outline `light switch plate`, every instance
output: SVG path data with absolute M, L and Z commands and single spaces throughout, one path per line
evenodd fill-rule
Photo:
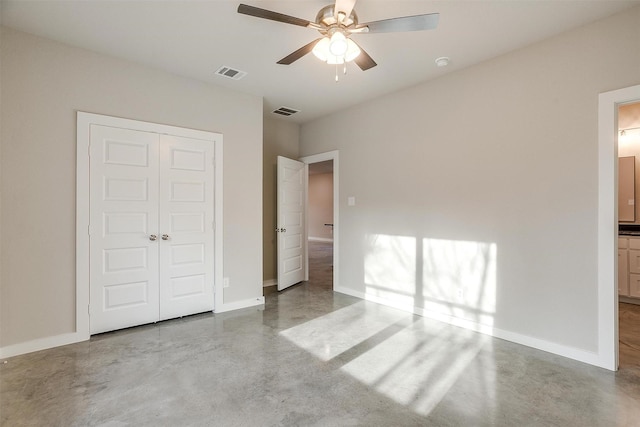
M 356 202 L 355 197 L 353 196 L 349 196 L 347 202 L 348 202 L 348 206 L 355 206 Z

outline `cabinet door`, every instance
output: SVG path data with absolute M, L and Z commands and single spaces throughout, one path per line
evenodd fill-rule
M 618 249 L 618 295 L 629 296 L 629 280 L 628 257 L 628 251 L 624 249 Z
M 637 250 L 632 249 L 628 250 L 628 256 L 629 258 L 628 262 L 629 272 L 632 273 L 640 274 L 640 250 Z
M 640 274 L 630 274 L 629 277 L 629 296 L 632 297 L 640 298 Z

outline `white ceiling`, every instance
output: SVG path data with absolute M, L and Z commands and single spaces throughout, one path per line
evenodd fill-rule
M 302 123 L 396 90 L 450 73 L 639 4 L 640 0 L 559 0 L 441 1 L 359 0 L 355 7 L 361 22 L 425 13 L 440 12 L 440 21 L 437 30 L 409 33 L 361 34 L 352 36 L 379 65 L 365 72 L 349 63 L 348 74 L 335 83 L 335 67 L 321 63 L 311 53 L 288 67 L 275 62 L 319 36 L 314 30 L 238 14 L 236 10 L 241 1 L 217 0 L 194 1 L 50 0 L 2 0 L 2 25 L 98 52 L 142 63 L 184 76 L 264 97 L 266 113 L 283 105 L 301 110 L 297 115 L 282 119 Z M 280 1 L 241 0 L 247 4 L 314 21 L 317 11 L 332 0 Z M 242 80 L 234 81 L 213 74 L 223 64 L 249 73 Z M 451 62 L 447 68 L 438 68 L 433 61 L 440 56 L 450 56 Z

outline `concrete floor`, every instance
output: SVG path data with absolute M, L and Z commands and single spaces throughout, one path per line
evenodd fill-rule
M 617 374 L 556 356 L 331 292 L 330 248 L 314 245 L 311 280 L 282 292 L 267 292 L 265 309 L 249 309 L 217 315 L 206 314 L 95 336 L 90 341 L 12 358 L 0 365 L 0 421 L 2 426 L 346 426 L 640 426 L 640 366 L 630 358 Z

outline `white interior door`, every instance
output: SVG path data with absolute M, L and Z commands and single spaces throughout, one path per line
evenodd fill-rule
M 214 306 L 214 141 L 209 141 L 92 124 L 90 128 L 90 267 L 90 333 L 94 334 L 212 310 Z
M 90 305 L 90 332 L 93 334 L 156 321 L 159 313 L 158 264 L 158 242 L 154 236 L 158 229 L 158 134 L 96 125 L 91 125 L 90 154 Z
M 213 273 L 214 269 L 214 167 L 214 146 L 212 142 L 162 134 L 160 142 L 161 151 L 160 162 L 160 321 L 182 315 L 210 311 L 214 305 Z
M 277 284 L 279 291 L 304 280 L 305 276 L 306 250 L 305 238 L 306 230 L 305 218 L 306 196 L 307 165 L 298 161 L 278 156 L 277 161 L 277 223 L 276 227 L 277 237 Z

